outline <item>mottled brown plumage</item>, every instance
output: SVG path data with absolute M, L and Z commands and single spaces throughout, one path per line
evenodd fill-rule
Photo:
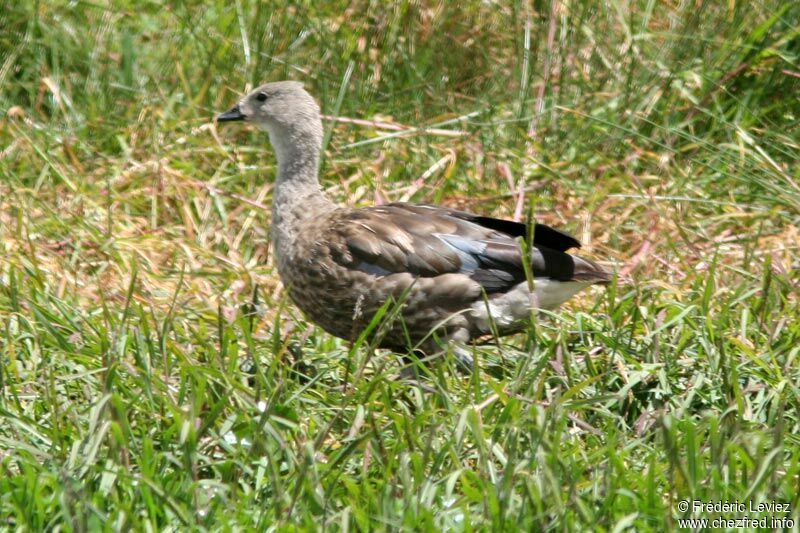
M 387 300 L 401 304 L 400 317 L 381 332 L 380 346 L 402 351 L 412 348 L 429 353 L 440 349 L 436 339 L 463 344 L 496 330 L 500 334 L 514 333 L 523 327 L 532 309 L 555 307 L 588 285 L 609 282 L 611 275 L 593 262 L 565 252 L 581 245 L 573 237 L 544 225 L 535 225 L 533 242 L 524 256 L 522 242 L 528 238 L 528 228 L 524 224 L 475 215 L 442 207 L 398 203 L 359 209 L 335 206 L 321 192 L 317 178 L 322 131 L 317 104 L 297 82 L 278 82 L 260 86 L 217 120 L 249 120 L 267 130 L 278 157 L 278 175 L 273 200 L 273 234 L 280 277 L 296 305 L 314 322 L 335 336 L 354 340 Z M 533 292 L 526 277 L 527 266 L 533 276 Z

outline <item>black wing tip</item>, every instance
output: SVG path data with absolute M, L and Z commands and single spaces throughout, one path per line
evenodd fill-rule
M 534 244 L 545 246 L 552 249 L 563 252 L 573 248 L 581 248 L 581 243 L 574 237 L 567 233 L 544 224 L 536 223 L 534 226 Z
M 573 248 L 580 248 L 581 244 L 576 238 L 565 232 L 540 223 L 533 224 L 533 241 L 534 245 L 543 246 L 558 251 L 563 252 Z M 488 228 L 504 233 L 513 237 L 521 237 L 527 240 L 529 236 L 528 226 L 524 223 L 482 216 L 473 215 L 468 220 Z

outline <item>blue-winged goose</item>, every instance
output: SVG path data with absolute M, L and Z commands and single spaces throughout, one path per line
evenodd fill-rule
M 388 300 L 402 301 L 402 311 L 380 340 L 380 346 L 402 352 L 411 347 L 429 354 L 441 350 L 440 341 L 450 342 L 459 357 L 468 361 L 464 345 L 495 330 L 503 336 L 523 329 L 533 308 L 553 309 L 584 288 L 609 282 L 611 274 L 591 261 L 564 252 L 581 244 L 570 235 L 538 223 L 528 257 L 523 256 L 520 240 L 528 238 L 526 225 L 435 206 L 398 203 L 357 209 L 335 205 L 323 195 L 318 178 L 323 129 L 317 104 L 298 82 L 286 81 L 262 85 L 241 99 L 232 109 L 218 116 L 218 122 L 249 121 L 267 131 L 277 156 L 278 170 L 272 205 L 272 233 L 280 276 L 295 304 L 314 322 L 333 335 L 353 340 Z M 529 290 L 525 262 L 533 276 L 533 291 Z

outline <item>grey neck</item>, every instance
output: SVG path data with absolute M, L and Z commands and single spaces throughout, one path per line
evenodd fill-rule
M 305 221 L 317 217 L 334 209 L 335 205 L 323 195 L 318 179 L 321 144 L 321 125 L 303 130 L 298 127 L 292 131 L 278 131 L 270 130 L 270 139 L 278 158 L 278 174 L 273 195 L 272 212 L 272 233 L 276 246 L 284 252 L 288 251 Z

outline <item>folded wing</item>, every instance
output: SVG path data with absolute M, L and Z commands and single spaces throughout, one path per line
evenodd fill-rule
M 480 284 L 488 294 L 508 291 L 526 279 L 523 251 L 528 232 L 526 225 L 510 221 L 478 216 L 441 207 L 395 203 L 371 208 L 342 212 L 332 227 L 338 245 L 333 258 L 342 265 L 378 276 L 386 276 L 397 273 L 408 273 L 416 277 L 434 277 L 446 274 L 461 274 Z M 608 281 L 610 275 L 593 262 L 565 253 L 569 248 L 580 247 L 579 242 L 570 235 L 538 223 L 535 227 L 533 245 L 529 247 L 528 262 L 534 277 L 544 277 L 560 281 L 581 281 L 599 283 Z

